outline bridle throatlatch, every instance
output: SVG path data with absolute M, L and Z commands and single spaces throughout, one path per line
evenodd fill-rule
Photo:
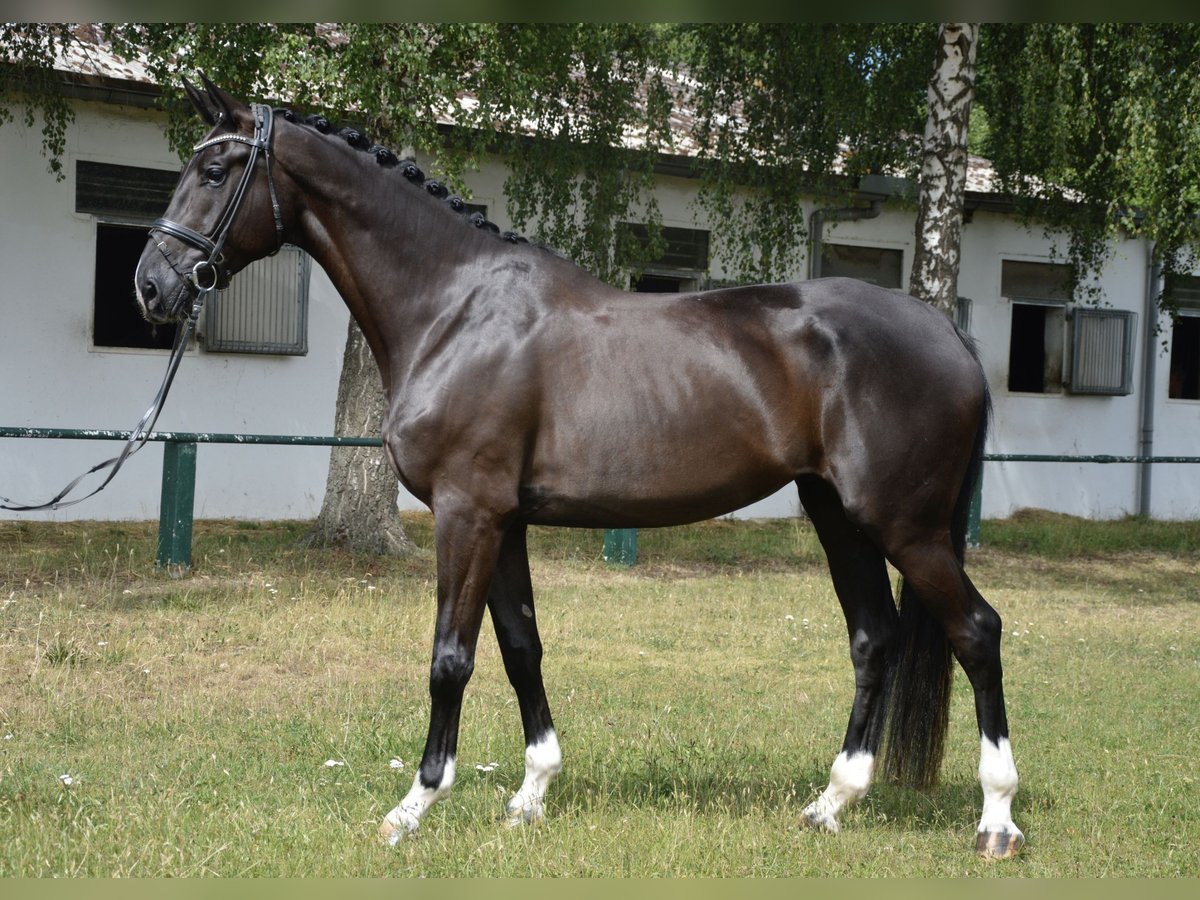
M 165 376 L 150 406 L 134 428 L 122 450 L 117 456 L 99 463 L 75 478 L 50 500 L 40 504 L 22 504 L 0 495 L 0 509 L 15 511 L 55 510 L 73 505 L 89 498 L 105 488 L 113 479 L 126 460 L 148 442 L 208 295 L 215 290 L 227 288 L 231 277 L 221 254 L 229 233 L 246 196 L 260 156 L 266 161 L 266 173 L 279 247 L 283 245 L 283 229 L 281 212 L 271 170 L 273 135 L 273 110 L 268 106 L 256 103 L 252 108 L 254 119 L 254 134 L 249 138 L 236 133 L 220 134 L 193 146 L 193 156 L 218 143 L 236 142 L 248 145 L 251 149 L 244 171 L 233 195 L 209 237 L 164 217 L 155 221 L 149 231 L 163 233 L 207 254 L 207 258 L 195 263 L 190 272 L 179 271 L 163 243 L 158 241 L 158 248 L 177 275 L 191 283 L 196 292 L 190 312 L 182 322 L 174 342 Z M 84 478 L 105 469 L 111 469 L 102 483 L 86 495 L 72 500 L 64 500 Z M 185 294 L 170 312 L 177 313 Z

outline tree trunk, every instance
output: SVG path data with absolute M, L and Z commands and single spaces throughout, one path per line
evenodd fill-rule
M 956 313 L 962 218 L 968 155 L 967 144 L 969 115 L 974 94 L 975 62 L 978 28 L 976 24 L 944 23 L 939 30 L 937 61 L 928 86 L 928 110 L 919 183 L 914 255 L 910 280 L 910 293 L 954 317 Z
M 397 507 L 397 480 L 380 447 L 342 447 L 332 448 L 326 489 L 321 511 L 305 542 L 312 546 L 338 546 L 358 552 L 380 555 L 405 555 L 413 549 L 403 530 Z M 356 322 L 350 318 L 336 407 L 335 433 L 340 436 L 376 436 L 380 434 L 385 402 L 379 372 L 369 348 Z

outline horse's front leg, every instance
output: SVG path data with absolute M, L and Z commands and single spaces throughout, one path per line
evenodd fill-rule
M 455 777 L 455 761 L 462 697 L 473 670 L 477 640 L 489 588 L 503 534 L 503 527 L 496 517 L 465 503 L 435 505 L 435 522 L 437 569 L 437 616 L 429 683 L 431 706 L 429 731 L 421 763 L 407 796 L 385 817 L 379 832 L 385 841 L 394 845 L 402 836 L 416 831 L 423 816 L 435 802 L 448 796 Z
M 528 560 L 525 523 L 517 523 L 506 533 L 488 599 L 488 604 L 507 674 L 516 693 L 520 709 L 525 739 L 525 776 L 522 785 L 508 802 L 505 813 L 510 826 L 535 823 L 544 818 L 544 799 L 548 786 L 561 770 L 561 754 L 547 700 L 541 673 L 542 647 L 537 628 Z

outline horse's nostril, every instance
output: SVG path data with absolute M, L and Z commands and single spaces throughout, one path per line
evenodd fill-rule
M 149 302 L 157 298 L 158 294 L 158 290 L 154 281 L 150 279 L 146 279 L 141 286 L 141 294 L 142 298 L 145 302 Z

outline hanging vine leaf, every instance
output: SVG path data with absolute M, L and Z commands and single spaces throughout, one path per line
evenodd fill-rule
M 1068 252 L 1080 277 L 1098 270 L 1113 253 L 1113 239 L 1126 234 L 1154 241 L 1155 252 L 1168 274 L 1194 269 L 1200 236 L 1200 26 L 1193 23 L 1149 24 L 1108 23 L 1064 25 L 995 25 L 982 29 L 978 97 L 989 113 L 989 135 L 983 149 L 991 157 L 1003 189 L 1019 198 L 1024 215 L 1068 236 Z

